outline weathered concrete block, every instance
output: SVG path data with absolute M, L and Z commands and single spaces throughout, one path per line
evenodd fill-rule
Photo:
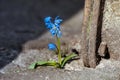
M 103 18 L 103 22 L 102 35 L 102 40 L 106 42 L 107 44 L 108 50 L 110 54 L 110 57 L 111 59 L 120 60 L 120 0 L 106 0 L 105 5 Z

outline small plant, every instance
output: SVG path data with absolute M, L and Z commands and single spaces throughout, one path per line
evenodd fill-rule
M 54 24 L 51 20 L 53 19 L 50 17 L 46 17 L 44 20 L 45 24 L 47 28 L 48 30 L 49 28 L 49 32 L 50 32 L 52 36 L 56 38 L 56 44 L 52 43 L 49 43 L 48 46 L 49 50 L 57 51 L 56 52 L 58 57 L 58 61 L 40 61 L 32 63 L 29 67 L 29 69 L 34 69 L 38 66 L 53 66 L 59 68 L 64 68 L 65 65 L 68 61 L 77 56 L 77 54 L 73 53 L 72 53 L 65 57 L 62 57 L 61 52 L 61 43 L 60 39 L 62 35 L 61 28 L 60 30 L 60 25 L 62 21 L 63 20 L 58 17 L 60 16 L 57 16 L 54 21 Z

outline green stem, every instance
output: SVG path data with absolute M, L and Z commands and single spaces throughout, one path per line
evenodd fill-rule
M 62 62 L 61 55 L 61 48 L 60 37 L 59 39 L 56 35 L 57 40 L 57 44 L 58 52 L 58 61 L 61 66 L 61 60 Z

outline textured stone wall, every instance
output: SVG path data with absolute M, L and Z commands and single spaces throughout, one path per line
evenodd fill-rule
M 106 42 L 107 44 L 108 50 L 110 54 L 110 58 L 113 59 L 120 60 L 120 0 L 106 0 L 105 5 L 103 18 L 103 22 L 102 35 L 102 40 Z

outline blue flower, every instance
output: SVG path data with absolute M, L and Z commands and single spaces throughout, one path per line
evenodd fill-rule
M 44 20 L 45 24 L 49 30 L 50 29 L 55 25 L 51 22 L 52 17 L 51 19 L 51 17 L 46 17 Z
M 57 49 L 55 44 L 53 43 L 49 43 L 48 46 L 49 50 L 56 50 Z
M 55 26 L 59 28 L 60 26 L 61 21 L 62 23 L 62 19 L 59 19 L 59 16 L 56 17 L 54 22 Z
M 52 35 L 53 36 L 57 35 L 57 37 L 61 37 L 62 35 L 62 34 L 59 28 L 55 27 L 54 26 L 51 30 L 50 28 L 50 32 Z
M 56 36 L 55 35 L 58 37 L 61 37 L 62 34 L 60 28 L 60 24 L 62 21 L 62 19 L 59 19 L 59 16 L 57 16 L 54 21 L 54 23 L 52 23 L 51 19 L 53 18 L 49 17 L 46 17 L 44 20 L 45 24 L 49 30 L 52 36 Z

